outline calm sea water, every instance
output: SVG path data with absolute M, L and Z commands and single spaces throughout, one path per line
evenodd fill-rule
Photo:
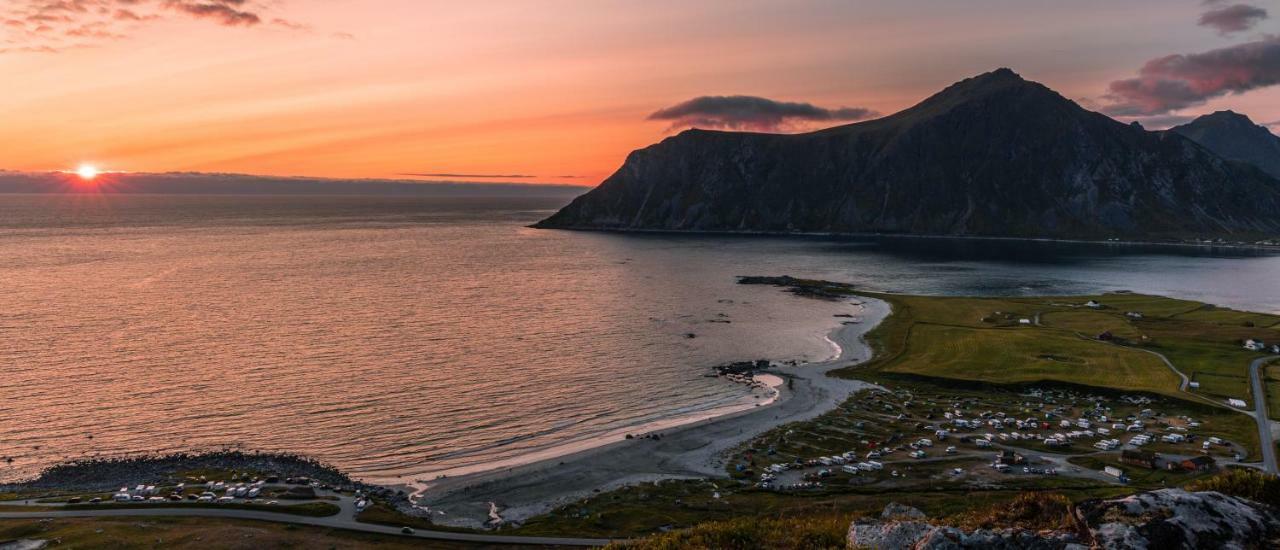
M 518 459 L 671 417 L 696 415 L 751 401 L 746 388 L 706 376 L 716 363 L 755 358 L 818 360 L 833 353 L 823 335 L 847 307 L 734 284 L 737 274 L 789 274 L 849 281 L 870 289 L 931 294 L 1061 294 L 1123 289 L 1191 298 L 1239 308 L 1280 312 L 1280 257 L 1247 251 L 919 239 L 858 240 L 609 234 L 536 230 L 524 227 L 554 210 L 564 199 L 392 198 L 357 197 L 27 196 L 0 196 L 0 455 L 0 480 L 30 475 L 52 462 L 95 455 L 204 449 L 226 446 L 306 453 L 376 481 L 408 480 Z

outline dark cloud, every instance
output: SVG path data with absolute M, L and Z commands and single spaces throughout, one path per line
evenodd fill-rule
M 525 179 L 539 177 L 534 175 L 516 174 L 475 174 L 453 173 L 403 173 L 398 175 L 402 176 L 419 177 L 433 177 L 456 178 L 499 179 L 497 178 L 512 179 Z
M 1259 22 L 1267 18 L 1268 14 L 1267 10 L 1247 4 L 1236 4 L 1207 11 L 1201 15 L 1198 24 L 1204 26 L 1216 29 L 1220 34 L 1227 34 L 1249 30 Z
M 1112 82 L 1106 95 L 1104 111 L 1116 116 L 1149 116 L 1165 114 L 1184 108 L 1202 104 L 1210 99 L 1233 93 L 1240 93 L 1280 83 L 1280 37 L 1270 36 L 1259 40 L 1201 53 L 1171 55 L 1149 61 L 1139 71 L 1136 77 Z
M 252 27 L 267 24 L 289 30 L 311 32 L 310 25 L 284 17 L 287 6 L 282 0 L 0 0 L 0 45 L 0 53 L 31 52 L 55 52 L 68 49 L 94 46 L 106 40 L 123 39 L 145 25 L 167 19 L 192 19 L 230 27 Z
M 246 0 L 203 0 L 199 1 L 181 0 L 165 0 L 164 5 L 169 9 L 178 11 L 197 18 L 208 19 L 227 26 L 251 26 L 261 23 L 261 17 L 256 13 L 246 10 Z
M 701 96 L 657 111 L 648 116 L 649 120 L 672 121 L 671 128 L 692 127 L 763 131 L 775 131 L 815 122 L 852 121 L 879 116 L 876 112 L 868 109 L 844 107 L 833 109 L 825 108 L 802 102 L 785 102 L 751 96 Z

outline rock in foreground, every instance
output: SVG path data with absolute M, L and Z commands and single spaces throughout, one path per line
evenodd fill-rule
M 1119 549 L 1209 549 L 1242 550 L 1280 547 L 1280 512 L 1261 504 L 1215 492 L 1189 492 L 1179 489 L 1165 489 L 1116 499 L 1084 502 L 1073 511 L 1077 530 L 1033 531 L 1015 528 L 966 530 L 930 522 L 917 510 L 891 503 L 879 519 L 857 521 L 849 529 L 848 542 L 852 548 L 874 548 L 878 550 L 971 549 L 1048 550 L 1070 550 L 1090 548 Z

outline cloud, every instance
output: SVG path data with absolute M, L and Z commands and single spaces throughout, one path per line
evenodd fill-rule
M 171 10 L 175 10 L 200 19 L 208 19 L 226 26 L 250 26 L 258 24 L 263 20 L 259 15 L 246 9 L 247 0 L 164 0 L 165 7 Z
M 521 179 L 536 178 L 536 175 L 516 174 L 474 174 L 452 173 L 403 173 L 398 175 L 402 176 L 419 177 L 434 177 L 457 178 L 497 179 L 498 178 Z
M 1262 39 L 1196 54 L 1180 54 L 1167 56 L 1148 61 L 1138 72 L 1136 77 L 1112 82 L 1105 97 L 1104 111 L 1115 116 L 1149 116 L 1165 114 L 1184 108 L 1202 104 L 1211 99 L 1233 93 L 1240 93 L 1280 83 L 1280 37 L 1269 36 Z
M 777 131 L 816 122 L 851 121 L 860 120 L 878 116 L 876 112 L 869 109 L 844 107 L 831 109 L 800 102 L 783 102 L 760 97 L 740 96 L 701 96 L 655 112 L 647 116 L 648 120 L 671 121 L 671 128 L 694 127 L 762 131 Z
M 1225 35 L 1250 29 L 1258 23 L 1268 17 L 1267 10 L 1247 4 L 1236 4 L 1220 8 L 1212 9 L 1203 13 L 1198 21 L 1199 25 L 1216 29 L 1219 33 Z
M 253 27 L 268 24 L 279 28 L 305 32 L 313 30 L 308 24 L 286 18 L 287 5 L 281 0 L 0 0 L 0 53 L 33 52 L 54 52 L 98 45 L 106 40 L 124 39 L 143 27 L 166 20 L 189 19 L 227 27 Z

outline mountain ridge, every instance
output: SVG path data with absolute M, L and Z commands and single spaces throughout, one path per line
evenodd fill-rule
M 1280 138 L 1271 133 L 1266 127 L 1255 123 L 1245 115 L 1226 110 L 1201 116 L 1186 124 L 1174 127 L 1168 130 L 1184 136 L 1202 145 L 1226 159 L 1249 163 L 1258 167 L 1273 177 L 1280 178 Z
M 1011 70 L 1000 69 L 958 82 L 907 109 L 885 117 L 801 134 L 772 134 L 691 129 L 629 154 L 622 167 L 597 187 L 534 227 L 586 229 L 795 233 L 890 233 L 931 235 L 1101 239 L 1280 234 L 1280 222 L 1267 214 L 1280 209 L 1280 183 L 1253 167 L 1229 162 L 1177 133 L 1149 132 L 1088 110 L 1040 84 L 1023 79 Z

